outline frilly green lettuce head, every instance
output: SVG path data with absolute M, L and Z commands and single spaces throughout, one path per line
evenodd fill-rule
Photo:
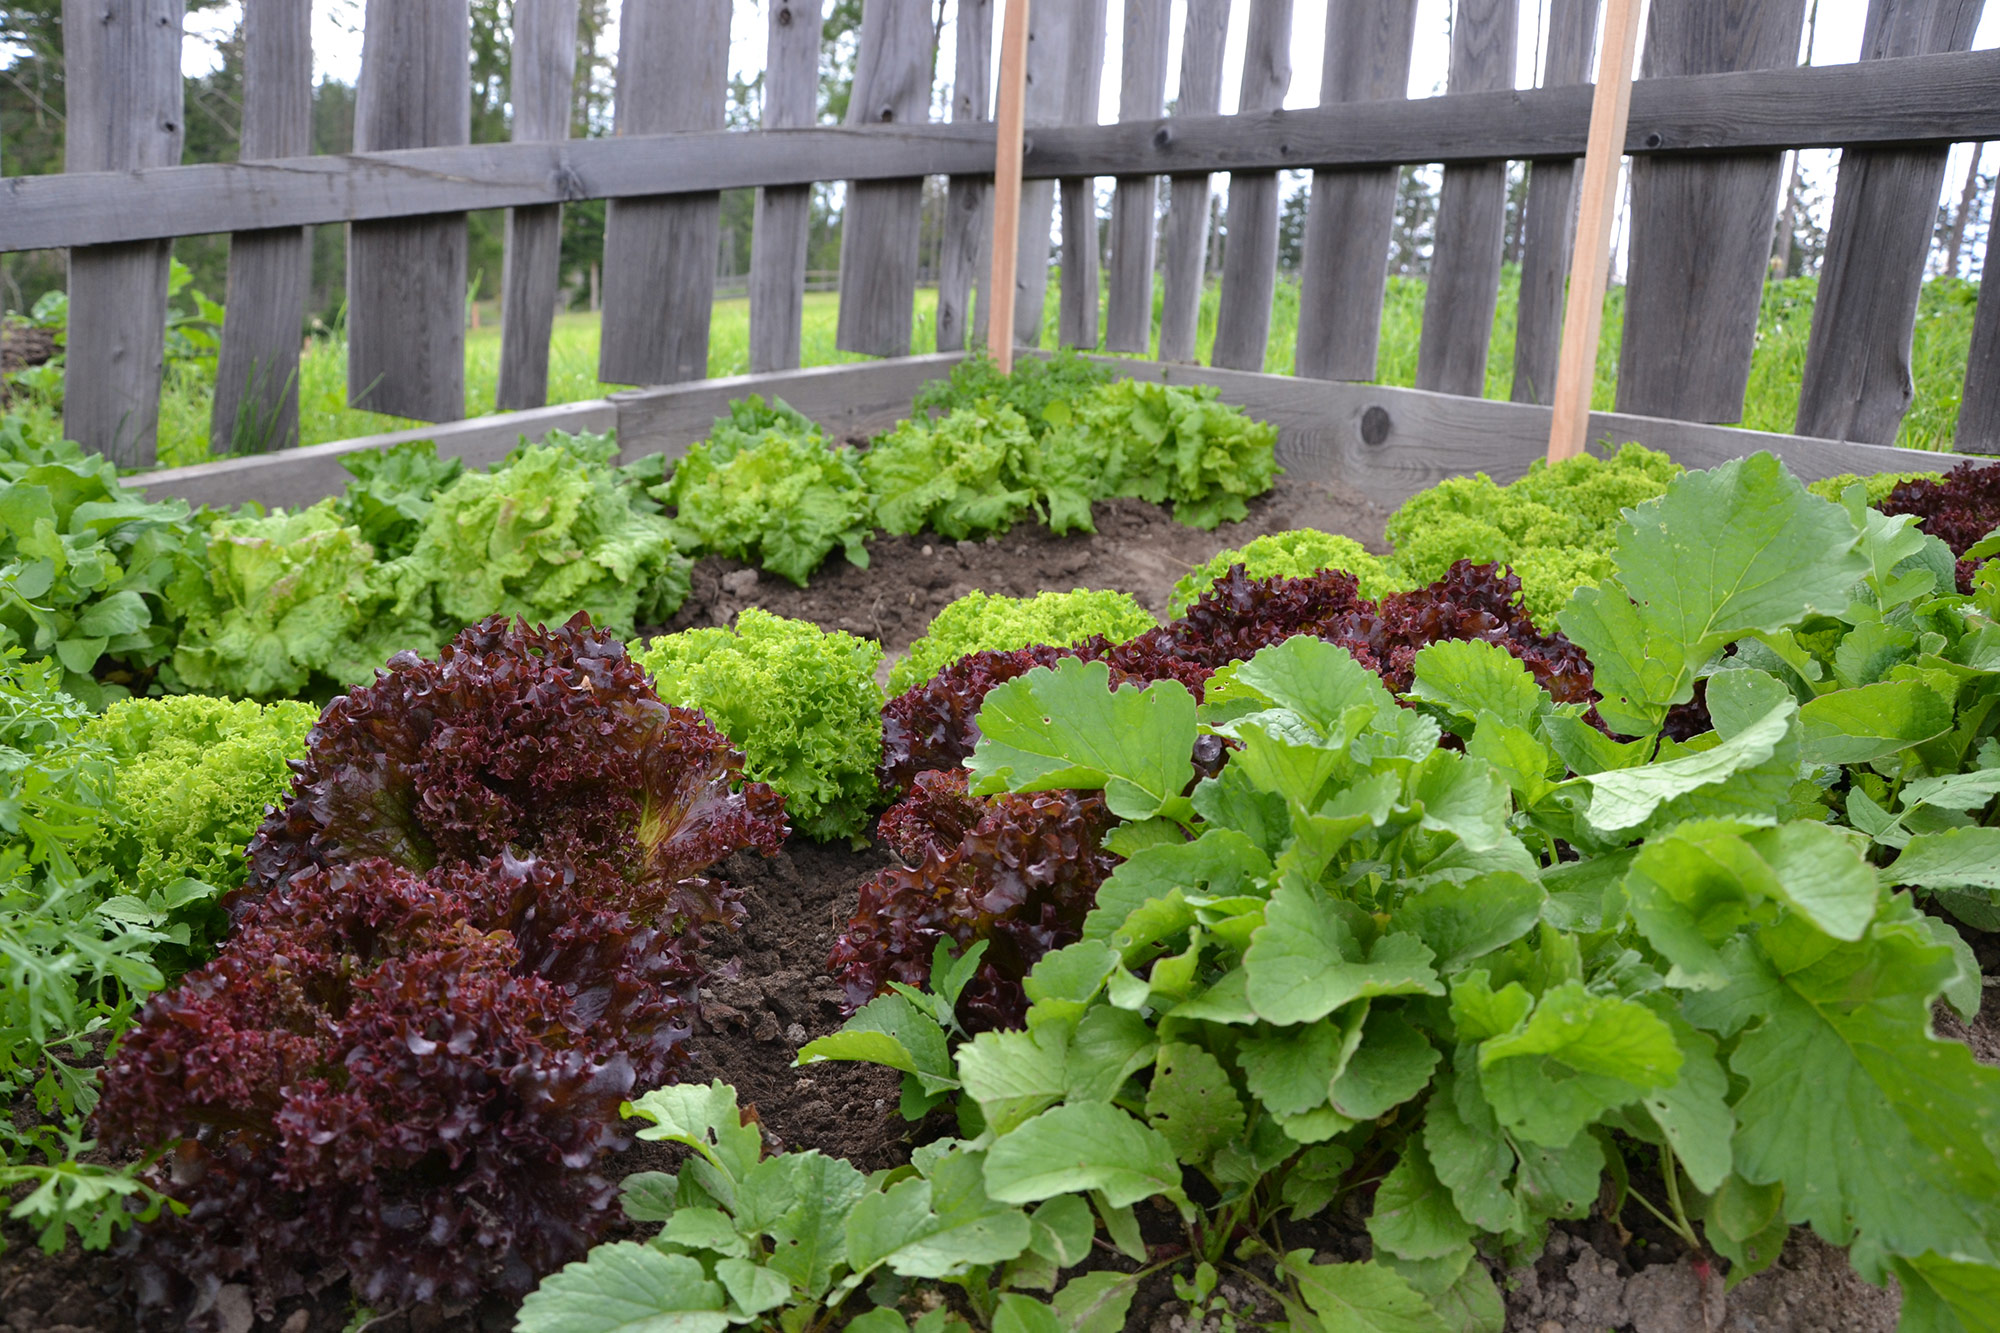
M 1068 646 L 1098 635 L 1118 644 L 1154 628 L 1157 621 L 1127 593 L 1078 589 L 1067 593 L 1047 592 L 1031 598 L 1016 598 L 973 592 L 945 606 L 890 672 L 889 692 L 893 697 L 926 680 L 970 653 L 992 650 L 1009 651 L 1037 645 Z

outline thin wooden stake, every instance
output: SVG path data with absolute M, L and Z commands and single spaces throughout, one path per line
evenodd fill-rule
M 1640 0 L 1606 0 L 1603 44 L 1585 157 L 1547 459 L 1552 463 L 1583 453 L 1585 447 L 1610 256 L 1616 190 L 1628 121 L 1634 64 L 1641 13 Z
M 1010 374 L 1013 363 L 1013 325 L 1015 308 L 1022 172 L 1029 0 L 1008 0 L 1003 26 L 996 126 L 997 136 L 991 278 L 988 289 L 992 314 L 987 322 L 990 352 L 1000 372 Z

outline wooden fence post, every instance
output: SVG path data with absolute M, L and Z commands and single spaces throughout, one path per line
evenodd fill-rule
M 1630 249 L 1617 399 L 1618 411 L 1701 422 L 1740 421 L 1770 252 L 1783 154 L 1765 151 L 1636 158 L 1631 166 Z M 1645 78 L 1789 67 L 1797 62 L 1806 0 L 1652 0 L 1641 72 Z
M 1848 148 L 1842 154 L 1834 205 L 1814 308 L 1795 430 L 1801 435 L 1884 444 L 1892 444 L 1914 395 L 1911 360 L 1914 327 L 1946 172 L 1949 147 L 1906 149 Z M 1985 0 L 1870 0 L 1861 59 L 1904 57 L 1968 49 Z
M 1210 208 L 1211 177 L 1207 172 L 1171 177 L 1162 269 L 1163 299 L 1158 357 L 1162 362 L 1193 362 L 1196 357 L 1200 307 L 1205 283 L 1204 265 Z M 1223 57 L 1231 0 L 1188 0 L 1175 114 L 1182 116 L 1215 115 L 1219 109 Z
M 223 325 L 211 419 L 211 450 L 217 453 L 262 452 L 298 444 L 298 370 L 311 266 L 309 228 L 294 227 L 235 233 L 231 238 Z M 244 87 L 240 157 L 244 161 L 311 154 L 311 75 L 310 0 L 265 0 L 244 9 Z
M 1058 325 L 1059 345 L 1095 351 L 1099 341 L 1100 249 L 1094 178 L 1078 177 L 1060 180 L 1062 243 L 1061 255 L 1062 273 Z M 1068 74 L 1064 82 L 1064 124 L 1097 124 L 1105 49 L 1106 0 L 1072 0 Z
M 1417 388 L 1476 397 L 1483 395 L 1502 259 L 1507 186 L 1505 161 L 1449 165 L 1444 170 L 1420 342 L 1416 382 Z M 1518 33 L 1518 0 L 1461 0 L 1455 10 L 1448 88 L 1452 94 L 1504 90 L 1514 87 Z
M 1017 242 L 1016 291 L 1013 343 L 1023 347 L 1039 347 L 1042 336 L 1049 271 L 1049 243 L 1057 186 L 1053 179 L 1023 181 Z M 1068 109 L 1064 86 L 1069 73 L 1071 0 L 1044 0 L 1030 9 L 1023 124 L 1031 131 L 1034 126 L 1061 124 Z
M 1145 354 L 1150 348 L 1152 324 L 1152 286 L 1156 247 L 1157 178 L 1148 176 L 1118 176 L 1111 222 L 1111 261 L 1105 343 L 1108 351 Z M 1119 116 L 1120 121 L 1154 121 L 1162 115 L 1166 83 L 1170 8 L 1169 0 L 1124 0 Z
M 1031 11 L 1030 0 L 1006 0 L 995 111 L 996 143 L 991 265 L 984 303 L 992 306 L 988 320 L 989 348 L 1000 373 L 1011 373 L 1014 357 L 1015 303 L 1018 295 L 1019 229 L 1022 219 L 1022 183 L 1024 118 L 1027 96 L 1026 77 Z
M 841 350 L 887 356 L 906 355 L 910 352 L 918 266 L 923 180 L 849 182 L 842 230 L 841 287 L 836 343 Z M 933 64 L 930 0 L 866 0 L 847 123 L 854 126 L 919 124 L 928 121 Z
M 1954 437 L 1954 448 L 1962 452 L 2000 455 L 2000 269 L 1993 269 L 1991 239 L 1983 267 L 1959 412 Z
M 992 219 L 990 179 L 976 176 L 953 176 L 948 179 L 945 217 L 940 256 L 936 332 L 937 351 L 964 351 L 969 336 L 983 340 L 989 315 L 990 291 L 973 310 L 972 297 L 975 280 L 985 262 Z M 954 66 L 952 123 L 983 123 L 989 120 L 990 84 L 994 0 L 960 0 L 956 17 L 956 57 Z
M 142 241 L 74 249 L 70 254 L 64 431 L 71 439 L 125 467 L 146 467 L 154 463 L 163 369 L 170 241 Z M 67 113 L 64 169 L 74 172 L 177 165 L 184 135 L 181 59 L 183 0 L 64 0 Z
M 749 349 L 752 374 L 797 368 L 800 364 L 803 313 L 810 230 L 811 185 L 761 187 L 757 193 L 749 283 Z M 762 125 L 768 129 L 808 127 L 816 122 L 822 17 L 818 0 L 774 0 L 770 7 Z
M 1219 367 L 1258 371 L 1264 368 L 1276 280 L 1279 180 L 1276 172 L 1234 172 L 1231 177 L 1223 277 L 1212 363 Z M 1291 75 L 1290 59 L 1292 0 L 1252 0 L 1238 113 L 1281 109 Z
M 667 384 L 706 377 L 719 239 L 719 193 L 709 192 L 617 199 L 608 206 L 604 247 L 605 276 L 599 378 L 606 383 Z M 615 133 L 643 135 L 723 128 L 731 0 L 685 0 L 669 6 L 653 0 L 626 0 L 622 10 Z
M 1393 233 L 1399 168 L 1391 166 L 1316 171 L 1312 180 L 1303 245 L 1296 374 L 1319 379 L 1365 381 L 1375 379 L 1385 292 L 1386 260 Z M 1417 8 L 1407 0 L 1330 0 L 1324 49 L 1320 104 L 1406 99 Z
M 348 290 L 348 392 L 351 406 L 423 421 L 449 421 L 465 416 L 464 366 L 467 243 L 464 213 L 352 224 L 349 231 Z M 468 143 L 470 135 L 469 9 L 453 0 L 369 0 L 355 115 L 355 148 L 366 151 Z
M 502 289 L 502 351 L 495 405 L 502 411 L 539 407 L 546 404 L 550 345 L 561 277 L 562 205 L 557 204 L 508 209 Z M 578 0 L 514 0 L 510 94 L 513 105 L 512 138 L 517 142 L 554 142 L 569 138 L 575 71 Z
M 1565 280 L 1568 276 L 1577 205 L 1576 188 L 1578 161 L 1570 158 L 1548 158 L 1530 162 L 1516 326 L 1512 401 L 1547 405 L 1553 400 L 1562 328 Z M 1555 0 L 1550 14 L 1548 46 L 1542 81 L 1545 88 L 1589 82 L 1601 0 Z

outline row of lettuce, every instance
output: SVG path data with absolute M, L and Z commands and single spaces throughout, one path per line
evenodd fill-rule
M 874 532 L 984 537 L 1036 518 L 1063 532 L 1091 529 L 1093 503 L 1120 495 L 1172 503 L 1181 520 L 1207 527 L 1245 515 L 1245 501 L 1272 486 L 1275 431 L 1218 402 L 1213 390 L 1110 380 L 1092 364 L 1068 357 L 1007 381 L 976 360 L 930 390 L 916 414 L 864 450 L 828 440 L 817 425 L 780 403 L 742 400 L 676 463 L 658 454 L 621 467 L 608 436 L 557 437 L 471 472 L 422 443 L 344 459 L 352 478 L 343 495 L 295 512 L 189 512 L 184 503 L 151 503 L 121 484 L 113 466 L 67 445 L 33 444 L 13 421 L 0 429 L 0 644 L 61 662 L 68 692 L 96 705 L 127 695 L 198 692 L 254 698 L 325 697 L 363 681 L 395 650 L 434 652 L 459 629 L 495 612 L 558 625 L 579 609 L 618 634 L 667 622 L 689 594 L 691 558 L 709 553 L 740 558 L 802 585 L 835 550 L 864 566 Z
M 6 1091 L 32 1094 L 43 1121 L 10 1141 L 20 1216 L 103 1243 L 125 1223 L 141 1302 L 178 1310 L 246 1277 L 273 1291 L 336 1256 L 369 1303 L 526 1292 L 524 1330 L 905 1324 L 926 1282 L 960 1289 L 919 1324 L 970 1317 L 995 1328 L 1120 1328 L 1139 1280 L 1172 1264 L 1191 1304 L 1210 1301 L 1219 1269 L 1249 1270 L 1302 1326 L 1498 1330 L 1500 1300 L 1478 1256 L 1531 1257 L 1554 1220 L 1630 1203 L 1745 1275 L 1771 1263 L 1792 1224 L 1810 1224 L 1872 1279 L 1900 1282 L 1910 1328 L 1977 1328 L 2000 1292 L 2000 1076 L 1930 1031 L 1933 1002 L 1976 1013 L 1980 969 L 1952 922 L 1999 927 L 2000 572 L 1976 572 L 1986 544 L 1925 533 L 1981 526 L 1977 479 L 1804 488 L 1763 457 L 1670 480 L 1611 527 L 1603 566 L 1545 630 L 1522 610 L 1514 577 L 1461 559 L 1427 586 L 1373 596 L 1304 534 L 1245 549 L 1166 626 L 1110 594 L 964 600 L 939 617 L 882 700 L 876 645 L 765 615 L 626 647 L 581 623 L 545 632 L 493 621 L 335 701 L 309 739 L 306 706 L 133 699 L 94 719 L 60 692 L 57 668 L 16 665 L 9 679 L 14 878 L 0 930 L 72 932 L 9 997 Z M 711 868 L 736 850 L 774 851 L 788 828 L 850 838 L 890 799 L 878 832 L 901 862 L 871 879 L 830 961 L 859 1012 L 801 1059 L 871 1059 L 904 1072 L 903 1114 L 954 1111 L 959 1132 L 872 1176 L 814 1152 L 769 1155 L 727 1088 L 677 1084 L 701 942 L 745 910 Z M 1332 1265 L 1287 1250 L 1288 1226 L 1351 1201 L 1368 1219 L 1372 1259 Z M 632 1137 L 691 1147 L 680 1173 L 598 1174 Z M 1454 482 L 1458 497 L 1519 495 L 1560 514 L 1563 491 L 1540 472 L 1515 489 Z M 74 1162 L 88 1131 L 116 1151 L 173 1155 L 123 1172 Z M 1152 1198 L 1178 1216 L 1179 1247 L 1148 1246 L 1137 1206 Z M 1637 454 L 1568 472 L 1583 491 L 1654 463 Z M 78 1045 L 128 1026 L 99 1088 Z M 623 1213 L 659 1235 L 582 1251 Z

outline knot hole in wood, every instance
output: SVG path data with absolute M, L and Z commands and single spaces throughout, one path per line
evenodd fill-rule
M 1389 412 L 1378 404 L 1367 408 L 1361 416 L 1359 426 L 1361 438 L 1366 445 L 1381 446 L 1390 435 L 1393 425 Z

